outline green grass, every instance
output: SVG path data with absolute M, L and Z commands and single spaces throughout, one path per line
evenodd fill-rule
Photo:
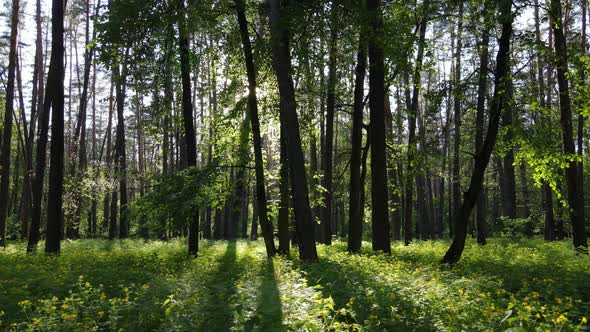
M 337 242 L 331 247 L 319 246 L 321 261 L 317 263 L 304 263 L 295 258 L 266 259 L 263 242 L 203 242 L 198 259 L 187 258 L 184 241 L 163 242 L 84 240 L 64 242 L 62 257 L 30 256 L 24 254 L 24 245 L 16 242 L 0 254 L 0 330 L 59 331 L 235 331 L 312 331 L 361 329 L 369 331 L 503 331 L 559 331 L 588 330 L 586 320 L 590 315 L 590 258 L 574 257 L 569 242 L 547 243 L 537 240 L 514 242 L 493 239 L 485 248 L 469 242 L 461 262 L 451 269 L 437 264 L 447 247 L 447 242 L 418 242 L 408 247 L 395 243 L 391 255 L 373 254 L 366 243 L 361 255 L 348 255 L 345 243 Z

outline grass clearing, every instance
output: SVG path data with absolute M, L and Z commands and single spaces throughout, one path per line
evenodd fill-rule
M 363 329 L 369 331 L 483 331 L 488 330 L 535 331 L 586 331 L 590 310 L 590 258 L 572 256 L 569 242 L 546 243 L 537 239 L 515 242 L 492 240 L 486 248 L 469 243 L 462 261 L 454 268 L 442 267 L 437 263 L 447 247 L 448 242 L 418 242 L 407 247 L 395 243 L 392 255 L 373 254 L 367 242 L 361 255 L 348 255 L 345 243 L 339 242 L 330 247 L 319 246 L 320 263 L 303 263 L 295 257 L 266 259 L 263 242 L 203 241 L 199 258 L 193 260 L 187 256 L 184 242 L 80 240 L 64 242 L 62 257 L 30 256 L 24 254 L 24 244 L 14 243 L 0 254 L 0 329 L 24 331 L 107 331 L 121 329 L 127 331 L 311 331 Z

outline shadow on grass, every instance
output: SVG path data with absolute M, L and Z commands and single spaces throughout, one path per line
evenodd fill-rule
M 323 257 L 318 263 L 303 263 L 299 264 L 300 269 L 306 273 L 309 285 L 321 285 L 324 299 L 331 296 L 335 302 L 334 311 L 346 308 L 354 313 L 354 319 L 350 314 L 338 317 L 338 320 L 350 323 L 355 322 L 377 330 L 398 331 L 432 331 L 437 330 L 430 319 L 423 319 L 414 322 L 410 317 L 416 315 L 416 307 L 412 301 L 396 294 L 396 289 L 385 286 L 377 280 L 375 275 L 361 271 L 359 267 L 344 266 Z M 406 319 L 402 320 L 395 318 L 392 314 L 393 312 Z
M 261 262 L 260 274 L 262 275 L 257 302 L 256 315 L 251 319 L 245 323 L 244 331 L 287 331 L 286 327 L 282 324 L 283 316 L 282 306 L 280 298 L 280 294 L 275 274 L 273 259 L 263 258 L 263 262 Z
M 216 272 L 205 282 L 207 289 L 206 297 L 203 302 L 204 306 L 200 309 L 204 319 L 196 331 L 229 331 L 234 321 L 234 311 L 231 302 L 237 293 L 237 289 L 236 285 L 243 271 L 241 266 L 237 261 L 237 243 L 234 241 L 228 241 L 225 253 L 219 260 L 219 265 Z
M 585 270 L 583 266 L 588 266 L 586 257 L 574 257 L 572 249 L 571 257 L 557 247 L 550 246 L 546 243 L 508 242 L 501 241 L 485 247 L 467 248 L 461 260 L 454 267 L 450 268 L 439 264 L 439 257 L 432 255 L 434 251 L 394 250 L 389 259 L 421 267 L 428 266 L 434 268 L 447 269 L 456 275 L 471 279 L 490 278 L 501 283 L 503 289 L 512 293 L 523 292 L 527 293 L 538 292 L 551 302 L 555 296 L 560 297 L 568 296 L 586 302 L 590 301 L 590 269 Z M 541 256 L 534 259 L 525 256 L 528 249 L 533 253 L 541 253 Z M 517 250 L 519 257 L 514 257 Z M 497 246 L 503 247 L 499 252 Z M 497 289 L 489 289 L 486 291 L 494 291 Z

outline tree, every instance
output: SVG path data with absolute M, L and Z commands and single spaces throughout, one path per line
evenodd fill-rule
M 255 161 L 256 193 L 256 201 L 254 204 L 255 215 L 258 215 L 258 222 L 261 226 L 266 248 L 267 256 L 271 257 L 274 256 L 276 250 L 273 238 L 273 227 L 271 222 L 268 217 L 268 212 L 264 174 L 264 168 L 262 153 L 262 144 L 256 90 L 257 86 L 256 77 L 256 72 L 245 12 L 245 5 L 243 0 L 235 0 L 236 10 L 244 54 L 249 86 L 248 103 L 248 109 L 250 116 L 253 140 Z M 252 238 L 255 239 L 255 232 L 252 232 Z M 253 222 L 252 230 L 256 229 Z
M 506 90 L 510 82 L 510 49 L 512 34 L 512 23 L 514 19 L 511 8 L 512 6 L 512 0 L 502 0 L 497 3 L 502 30 L 499 42 L 499 47 L 496 59 L 497 66 L 496 67 L 495 90 L 489 109 L 489 116 L 487 132 L 482 147 L 477 153 L 468 191 L 464 194 L 463 202 L 457 214 L 454 215 L 455 234 L 451 245 L 443 258 L 442 263 L 447 263 L 452 264 L 457 262 L 460 258 L 464 249 L 469 217 L 474 206 L 481 191 L 485 171 L 489 162 L 491 154 L 497 139 L 500 118 L 502 113 L 507 106 L 509 95 Z
M 63 212 L 62 208 L 63 204 L 64 156 L 64 58 L 64 0 L 52 0 L 52 48 L 47 88 L 47 94 L 50 98 L 46 98 L 44 107 L 45 117 L 49 114 L 49 103 L 51 103 L 52 126 L 51 132 L 49 187 L 50 194 L 48 198 L 46 242 L 45 248 L 45 252 L 49 254 L 59 254 L 62 234 Z
M 314 226 L 309 199 L 306 173 L 299 129 L 299 123 L 296 108 L 295 94 L 291 72 L 291 59 L 289 47 L 289 33 L 280 0 L 269 0 L 270 10 L 269 19 L 271 35 L 273 65 L 279 87 L 280 101 L 280 121 L 285 124 L 287 134 L 289 169 L 294 205 L 296 232 L 299 249 L 300 258 L 306 260 L 318 260 L 315 242 Z
M 427 15 L 428 11 L 429 2 L 428 0 L 423 3 L 423 9 L 424 15 L 420 25 L 418 46 L 418 50 L 415 67 L 413 86 L 413 94 L 410 101 L 409 92 L 409 85 L 406 90 L 407 104 L 409 113 L 408 116 L 409 129 L 408 138 L 408 152 L 407 175 L 407 180 L 405 186 L 405 194 L 404 241 L 407 246 L 412 241 L 413 235 L 413 227 L 412 223 L 414 210 L 413 205 L 415 169 L 415 162 L 417 149 L 416 126 L 421 78 L 422 65 L 424 52 L 426 31 L 428 19 Z
M 6 94 L 3 131 L 1 144 L 0 161 L 0 246 L 6 246 L 6 222 L 8 210 L 10 171 L 10 158 L 12 142 L 12 131 L 14 108 L 15 83 L 17 56 L 17 41 L 19 18 L 20 0 L 12 0 L 11 26 L 8 75 L 8 79 L 6 85 Z
M 489 59 L 490 20 L 489 7 L 491 6 L 490 1 L 484 1 L 482 12 L 483 20 L 483 26 L 482 35 L 479 52 L 479 59 L 480 63 L 479 70 L 477 106 L 476 119 L 475 148 L 474 150 L 476 154 L 481 149 L 484 137 L 484 127 L 485 109 L 488 90 L 488 71 L 487 71 Z M 476 218 L 477 242 L 481 245 L 485 245 L 487 233 L 486 220 L 486 202 L 484 195 L 479 195 L 477 202 Z
M 560 113 L 561 117 L 560 122 L 562 130 L 563 144 L 563 151 L 566 156 L 574 156 L 576 152 L 573 137 L 571 103 L 569 85 L 567 76 L 568 68 L 568 58 L 566 41 L 563 29 L 564 28 L 561 4 L 560 0 L 551 0 L 550 6 L 551 10 L 551 19 L 555 41 L 554 45 L 556 56 L 558 89 L 559 87 Z M 583 191 L 580 186 L 578 168 L 578 162 L 574 160 L 570 160 L 569 164 L 565 171 L 568 194 L 568 201 L 570 212 L 570 219 L 572 227 L 574 249 L 580 253 L 588 254 L 588 247 L 585 226 L 584 212 Z
M 127 191 L 127 172 L 125 128 L 125 119 L 124 114 L 126 94 L 128 69 L 129 48 L 127 48 L 122 58 L 122 70 L 119 69 L 119 64 L 116 64 L 113 70 L 115 85 L 116 100 L 117 120 L 116 132 L 115 153 L 115 163 L 116 161 L 115 172 L 119 181 L 119 238 L 123 239 L 127 237 L 128 232 L 127 217 L 128 202 Z M 112 194 L 115 198 L 111 204 L 112 217 L 116 218 L 116 195 Z
M 184 0 L 178 0 L 177 22 L 179 33 L 179 46 L 181 70 L 182 90 L 182 111 L 186 149 L 187 163 L 188 167 L 195 167 L 197 158 L 196 147 L 196 139 L 193 118 L 193 110 L 191 90 L 191 79 L 190 75 L 191 65 L 189 52 L 190 48 L 185 20 L 185 7 Z M 198 252 L 199 215 L 196 209 L 189 218 L 188 251 L 190 255 L 197 256 Z
M 454 80 L 454 104 L 453 108 L 454 122 L 453 166 L 452 182 L 453 202 L 454 227 L 457 227 L 456 223 L 457 221 L 456 216 L 458 216 L 462 201 L 461 183 L 460 174 L 461 176 L 460 150 L 462 135 L 461 137 L 462 115 L 462 90 L 461 73 L 462 69 L 461 65 L 462 49 L 463 17 L 463 1 L 459 1 L 459 10 L 457 26 L 457 40 L 455 57 Z
M 329 45 L 329 61 L 328 65 L 329 71 L 328 76 L 326 100 L 326 119 L 325 140 L 323 152 L 324 164 L 323 186 L 325 190 L 324 193 L 324 206 L 322 210 L 322 233 L 321 231 L 322 243 L 327 245 L 331 245 L 332 231 L 331 227 L 332 223 L 332 212 L 333 190 L 332 186 L 333 178 L 334 128 L 335 102 L 336 98 L 335 94 L 337 73 L 336 72 L 336 59 L 338 35 L 337 32 L 338 27 L 337 24 L 338 14 L 337 9 L 338 3 L 332 0 L 331 7 L 331 21 Z
M 361 217 L 364 206 L 361 205 L 361 191 L 364 190 L 364 183 L 361 182 L 361 163 L 362 135 L 364 103 L 364 93 L 367 57 L 367 24 L 361 20 L 362 24 L 360 30 L 357 55 L 357 61 L 355 71 L 354 101 L 352 121 L 351 144 L 350 169 L 349 224 L 348 239 L 348 249 L 351 253 L 360 251 L 362 242 L 362 237 L 363 221 Z M 360 12 L 364 14 L 365 9 L 363 5 Z
M 369 39 L 368 50 L 370 66 L 369 73 L 370 99 L 369 97 L 371 136 L 371 172 L 372 216 L 372 228 L 373 250 L 380 250 L 387 253 L 391 252 L 390 243 L 390 229 L 388 216 L 386 160 L 385 108 L 384 60 L 383 45 L 383 16 L 380 0 L 367 0 L 367 10 L 369 17 Z

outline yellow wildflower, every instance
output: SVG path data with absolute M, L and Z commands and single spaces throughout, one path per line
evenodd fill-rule
M 538 319 L 542 318 L 540 317 L 542 316 L 538 313 L 534 316 Z
M 65 310 L 69 308 L 68 304 L 63 304 L 62 303 L 61 308 Z
M 51 311 L 55 311 L 57 309 L 56 306 L 51 306 L 50 309 Z
M 30 301 L 28 300 L 23 300 L 18 303 L 19 305 L 24 306 L 30 304 Z
M 101 292 L 100 295 L 100 300 L 104 301 L 106 298 L 106 294 L 103 292 Z
M 564 323 L 568 320 L 567 317 L 562 314 L 555 320 L 555 323 L 559 324 L 563 324 Z
M 587 324 L 588 320 L 586 317 L 582 317 L 581 322 L 581 324 Z

